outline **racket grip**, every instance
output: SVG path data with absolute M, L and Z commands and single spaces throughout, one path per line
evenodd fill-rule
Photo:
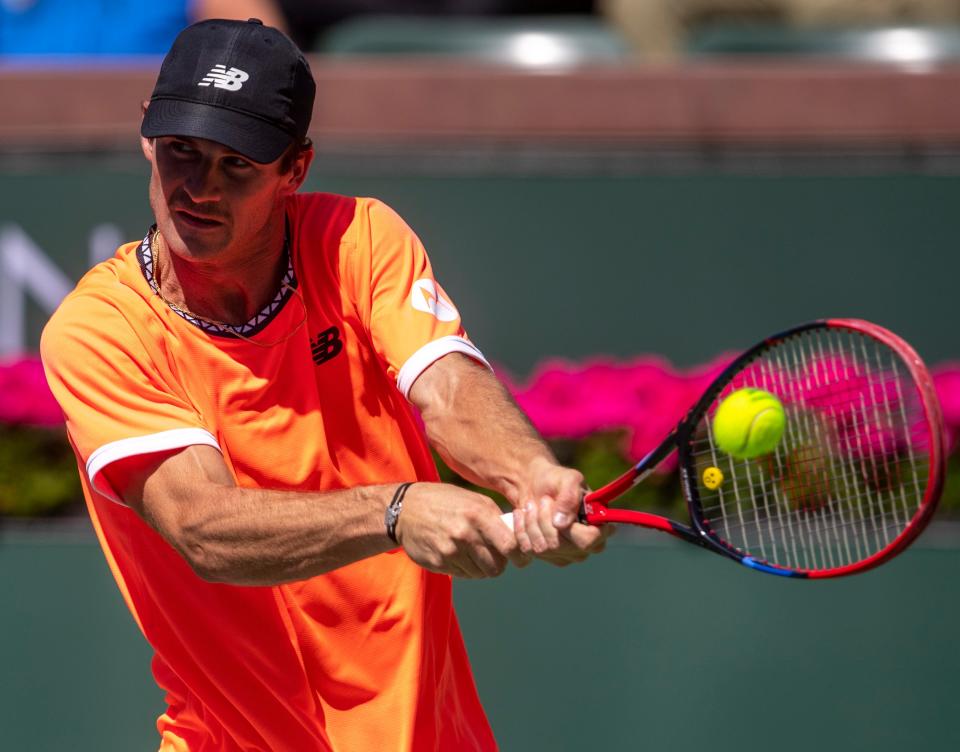
M 514 530 L 513 519 L 513 512 L 502 513 L 500 516 L 505 525 L 512 531 Z M 583 524 L 588 524 L 587 521 L 585 506 L 582 500 L 578 517 L 578 521 Z

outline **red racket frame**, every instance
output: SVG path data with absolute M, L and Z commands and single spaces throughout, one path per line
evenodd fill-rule
M 721 554 L 759 571 L 790 577 L 818 579 L 848 575 L 868 570 L 898 555 L 921 533 L 933 515 L 941 494 L 945 472 L 945 444 L 941 412 L 932 377 L 920 357 L 906 341 L 883 327 L 864 320 L 838 318 L 816 320 L 790 329 L 767 338 L 739 356 L 718 376 L 684 418 L 664 441 L 632 468 L 616 479 L 600 488 L 584 495 L 580 520 L 590 524 L 621 523 L 663 531 Z M 828 569 L 787 568 L 768 564 L 740 552 L 714 537 L 701 521 L 695 471 L 689 452 L 689 441 L 694 428 L 718 394 L 747 364 L 779 342 L 802 332 L 819 328 L 833 328 L 865 334 L 884 344 L 897 354 L 908 369 L 919 391 L 931 436 L 928 481 L 924 496 L 915 514 L 896 538 L 881 550 L 858 562 Z M 681 479 L 692 523 L 688 526 L 657 514 L 609 507 L 610 503 L 638 483 L 675 449 L 679 450 Z

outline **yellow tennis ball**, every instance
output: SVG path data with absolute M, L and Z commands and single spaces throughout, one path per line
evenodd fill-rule
M 722 483 L 724 479 L 724 476 L 721 470 L 716 467 L 712 466 L 705 469 L 702 476 L 703 483 L 705 487 L 711 490 L 716 490 Z
M 713 419 L 713 435 L 717 447 L 728 454 L 740 459 L 753 458 L 774 452 L 781 439 L 785 427 L 786 419 L 782 404 L 773 394 L 757 388 L 745 388 L 733 392 L 724 399 L 718 408 Z

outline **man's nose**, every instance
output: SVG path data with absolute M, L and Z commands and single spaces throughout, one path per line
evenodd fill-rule
M 184 187 L 191 200 L 197 203 L 220 200 L 220 184 L 218 175 L 213 162 L 209 160 L 200 160 L 189 173 L 184 183 Z

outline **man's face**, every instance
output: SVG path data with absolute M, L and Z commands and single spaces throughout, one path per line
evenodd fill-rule
M 280 160 L 267 164 L 256 163 L 218 143 L 203 139 L 169 136 L 144 141 L 144 152 L 151 164 L 150 203 L 159 228 L 170 250 L 180 256 L 199 261 L 210 261 L 261 249 L 275 229 L 277 218 L 282 216 L 285 197 L 297 190 L 304 177 L 305 165 L 298 159 L 292 171 L 280 172 Z

